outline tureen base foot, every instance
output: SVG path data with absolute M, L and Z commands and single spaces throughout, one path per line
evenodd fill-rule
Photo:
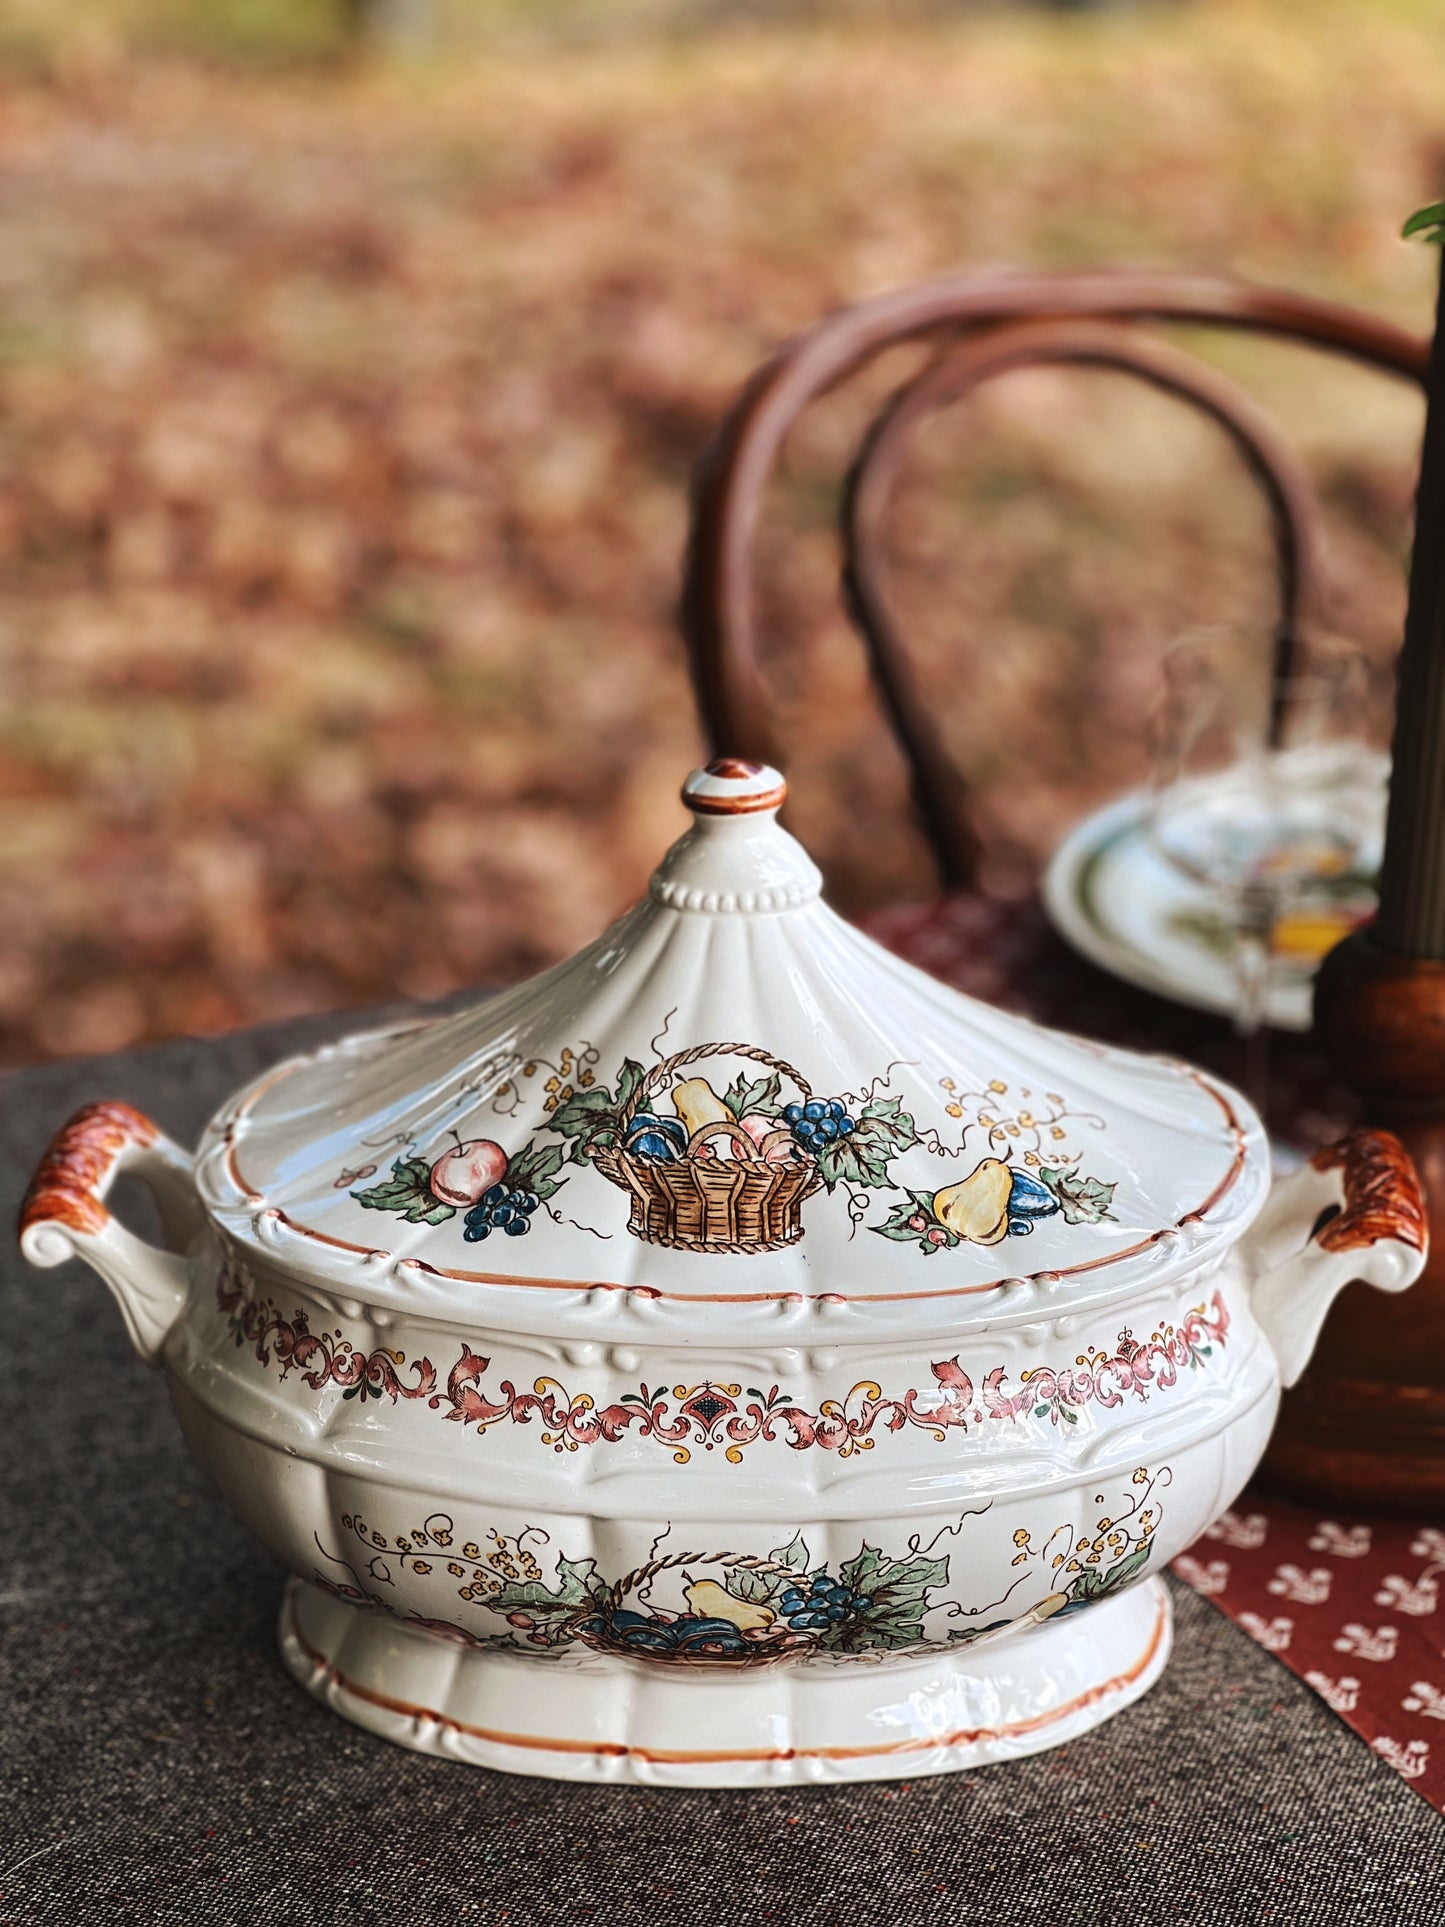
M 1080 1614 L 1058 1617 L 1025 1632 L 912 1660 L 751 1668 L 661 1666 L 598 1654 L 556 1660 L 471 1647 L 408 1626 L 292 1578 L 282 1608 L 279 1643 L 289 1672 L 316 1698 L 359 1726 L 414 1750 L 505 1771 L 559 1779 L 687 1787 L 761 1786 L 913 1778 L 1018 1758 L 1077 1738 L 1141 1696 L 1165 1667 L 1171 1642 L 1171 1605 L 1161 1580 L 1149 1580 Z

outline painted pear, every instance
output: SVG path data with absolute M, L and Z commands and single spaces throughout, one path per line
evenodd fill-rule
M 995 1158 L 983 1160 L 968 1177 L 934 1195 L 933 1212 L 939 1222 L 958 1237 L 983 1245 L 997 1244 L 1007 1235 L 1009 1223 L 1009 1204 L 1012 1186 L 1012 1169 L 1005 1161 Z
M 684 1590 L 690 1610 L 701 1618 L 726 1620 L 742 1632 L 764 1631 L 774 1623 L 776 1614 L 767 1607 L 738 1599 L 715 1581 L 706 1579 L 689 1583 Z
M 690 1139 L 701 1129 L 711 1124 L 734 1123 L 733 1115 L 704 1078 L 682 1080 L 671 1092 L 672 1104 Z

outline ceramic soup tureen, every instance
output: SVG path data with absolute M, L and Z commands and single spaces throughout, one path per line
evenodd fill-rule
M 536 980 L 456 1014 L 364 1035 L 281 1064 L 227 1102 L 190 1158 L 125 1104 L 92 1105 L 51 1146 L 26 1200 L 22 1244 L 37 1265 L 83 1256 L 110 1285 L 138 1351 L 165 1366 L 185 1434 L 243 1520 L 290 1568 L 279 1641 L 295 1679 L 347 1718 L 413 1748 L 530 1774 L 710 1786 L 917 1775 L 1021 1755 L 1074 1737 L 1140 1696 L 1164 1667 L 1172 1635 L 1162 1568 L 1239 1494 L 1336 1291 L 1356 1276 L 1395 1291 L 1420 1270 L 1425 1225 L 1415 1175 L 1395 1139 L 1359 1133 L 1272 1189 L 1261 1122 L 1237 1094 L 1187 1065 L 1132 1056 L 1039 1028 L 950 991 L 882 950 L 821 905 L 817 870 L 775 819 L 785 791 L 776 771 L 723 760 L 687 779 L 693 825 L 664 858 L 645 899 L 587 950 Z M 106 1189 L 125 1170 L 154 1188 L 169 1248 L 144 1243 L 107 1210 Z

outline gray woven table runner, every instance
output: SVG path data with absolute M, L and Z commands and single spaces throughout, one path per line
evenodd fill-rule
M 124 1096 L 186 1142 L 232 1085 L 287 1049 L 349 1026 L 332 1020 L 16 1074 L 0 1084 L 0 1209 L 6 1345 L 0 1376 L 0 1626 L 0 1927 L 121 1922 L 355 1927 L 457 1921 L 492 1927 L 756 1922 L 788 1927 L 1031 1927 L 1178 1922 L 1197 1927 L 1445 1922 L 1445 1824 L 1303 1687 L 1199 1598 L 1176 1585 L 1177 1647 L 1165 1679 L 1136 1707 L 1072 1746 L 979 1773 L 896 1785 L 718 1795 L 552 1785 L 420 1758 L 357 1731 L 306 1698 L 281 1671 L 272 1638 L 281 1574 L 233 1522 L 183 1448 L 161 1377 L 133 1360 L 104 1288 L 79 1267 L 37 1275 L 19 1262 L 11 1230 L 21 1187 L 51 1131 L 84 1100 Z

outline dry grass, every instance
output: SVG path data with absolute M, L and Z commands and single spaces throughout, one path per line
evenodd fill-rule
M 1394 240 L 1403 213 L 1440 186 L 1439 91 L 1445 28 L 1425 7 L 1204 1 L 1065 20 L 1015 12 L 819 28 L 792 22 L 672 36 L 504 40 L 413 67 L 242 71 L 82 36 L 0 82 L 0 929 L 0 1050 L 13 1061 L 508 976 L 565 952 L 629 898 L 677 822 L 673 788 L 698 746 L 671 616 L 690 462 L 734 388 L 775 341 L 837 302 L 960 264 L 1129 261 L 1227 268 L 1367 303 L 1424 327 L 1431 263 Z M 924 439 L 896 528 L 901 604 L 1001 841 L 1037 853 L 1075 809 L 1136 770 L 1138 729 L 1160 636 L 1205 612 L 1252 614 L 1268 605 L 1261 517 L 1210 434 L 1111 378 L 1018 377 Z M 765 536 L 767 627 L 805 790 L 797 817 L 851 904 L 928 886 L 928 872 L 833 589 L 832 496 L 839 459 L 890 370 L 829 405 L 798 434 Z M 1296 429 L 1331 508 L 1339 620 L 1388 651 L 1403 605 L 1399 563 L 1419 405 L 1403 389 L 1237 342 L 1216 352 Z M 879 821 L 842 816 L 832 773 L 862 755 Z

